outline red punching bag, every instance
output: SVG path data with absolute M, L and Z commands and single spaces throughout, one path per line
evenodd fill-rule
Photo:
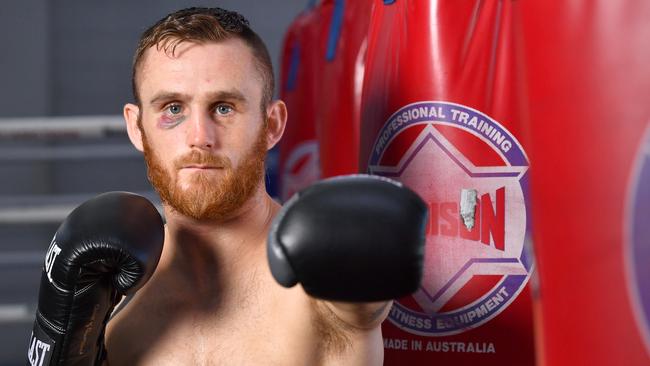
M 318 109 L 320 94 L 318 70 L 322 68 L 325 50 L 324 35 L 329 21 L 319 7 L 311 7 L 300 14 L 292 23 L 285 36 L 281 65 L 281 86 L 280 97 L 286 103 L 288 111 L 288 118 L 285 132 L 280 144 L 279 164 L 281 193 L 280 197 L 283 201 L 287 199 L 297 191 L 313 183 L 320 178 L 319 150 L 316 134 L 316 116 Z
M 525 138 L 532 162 L 531 179 L 534 227 L 534 246 L 538 261 L 539 289 L 536 302 L 540 365 L 650 365 L 650 102 L 650 2 L 643 0 L 578 0 L 574 1 L 520 1 L 527 75 L 528 117 L 529 132 Z
M 520 142 L 522 111 L 519 91 L 523 86 L 519 35 L 516 31 L 519 1 L 482 1 L 478 0 L 426 1 L 375 1 L 370 25 L 361 108 L 360 170 L 399 180 L 420 194 L 430 207 L 423 283 L 414 295 L 396 301 L 383 328 L 386 365 L 431 365 L 435 363 L 497 365 L 534 365 L 534 350 L 532 308 L 528 282 L 534 269 L 530 238 L 530 205 L 528 189 L 529 165 L 526 148 Z
M 335 0 L 322 2 L 321 12 L 332 14 L 327 33 L 327 48 L 323 56 L 322 70 L 318 70 L 320 93 L 316 121 L 316 132 L 319 145 L 322 178 L 358 172 L 360 113 L 360 107 L 368 30 L 372 0 Z

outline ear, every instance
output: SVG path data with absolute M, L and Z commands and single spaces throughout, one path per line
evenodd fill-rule
M 269 150 L 275 146 L 281 138 L 284 132 L 288 116 L 286 104 L 280 100 L 275 100 L 267 108 L 267 150 Z
M 136 149 L 142 152 L 143 150 L 142 132 L 138 126 L 138 116 L 140 112 L 138 106 L 134 104 L 129 103 L 124 106 L 123 112 L 127 127 L 127 132 L 130 140 Z

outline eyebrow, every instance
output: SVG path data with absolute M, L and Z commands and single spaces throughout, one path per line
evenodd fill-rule
M 173 92 L 163 91 L 154 95 L 154 97 L 148 102 L 151 104 L 156 104 L 162 101 L 173 100 L 190 99 L 189 95 L 181 93 Z
M 232 89 L 230 90 L 225 90 L 221 91 L 211 92 L 207 94 L 207 98 L 213 100 L 237 101 L 244 104 L 248 102 L 248 100 L 243 93 L 236 89 Z M 154 95 L 155 96 L 148 102 L 151 104 L 156 104 L 162 101 L 175 100 L 190 100 L 193 98 L 189 95 L 184 93 L 165 91 L 162 91 Z

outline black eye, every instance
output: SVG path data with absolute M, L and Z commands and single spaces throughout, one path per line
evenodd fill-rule
M 176 104 L 175 104 L 168 106 L 168 112 L 169 110 L 170 114 L 176 115 L 181 113 L 182 109 L 180 105 Z
M 216 112 L 219 114 L 224 115 L 229 113 L 233 110 L 232 109 L 230 106 L 222 104 L 223 105 L 218 105 L 216 108 Z

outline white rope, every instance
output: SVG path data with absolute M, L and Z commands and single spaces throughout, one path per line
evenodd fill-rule
M 7 162 L 38 160 L 78 160 L 101 159 L 124 158 L 139 158 L 143 155 L 130 144 L 88 144 L 90 145 L 76 146 L 63 145 L 59 146 L 0 147 L 0 163 Z
M 35 310 L 26 304 L 0 304 L 0 324 L 5 323 L 28 323 L 33 322 L 34 318 Z
M 0 224 L 59 224 L 69 215 L 71 211 L 84 201 L 93 197 L 95 195 L 87 195 L 71 194 L 69 195 L 51 195 L 39 197 L 37 196 L 0 197 Z M 154 202 L 159 201 L 155 192 L 135 192 Z M 163 208 L 159 203 L 154 203 L 157 209 L 163 216 Z
M 0 208 L 0 224 L 26 224 L 53 223 L 62 222 L 65 217 L 77 206 L 75 205 L 52 205 L 54 206 L 30 207 L 4 207 Z
M 45 254 L 45 249 L 41 251 L 34 250 L 32 251 L 3 251 L 0 257 L 0 268 L 11 265 L 21 265 L 19 266 L 27 265 L 31 265 L 42 264 L 44 260 Z
M 72 116 L 68 117 L 47 117 L 25 118 L 0 118 L 0 139 L 41 138 L 54 138 L 58 137 L 73 138 L 84 138 L 101 137 L 113 133 L 123 134 L 126 130 L 126 126 L 122 116 Z

